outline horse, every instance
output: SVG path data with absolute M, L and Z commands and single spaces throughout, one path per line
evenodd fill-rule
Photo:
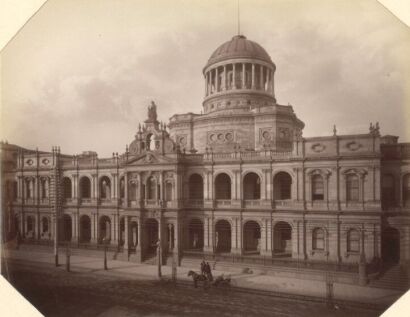
M 203 284 L 204 288 L 206 288 L 208 280 L 206 276 L 201 274 L 199 274 L 191 270 L 188 273 L 188 277 L 191 275 L 194 283 L 194 287 L 197 288 L 197 285 L 198 281 L 203 282 L 205 283 Z

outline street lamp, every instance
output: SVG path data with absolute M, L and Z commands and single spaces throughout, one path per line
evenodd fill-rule
M 104 270 L 107 270 L 108 269 L 107 264 L 107 246 L 108 240 L 105 236 L 102 241 L 104 246 Z

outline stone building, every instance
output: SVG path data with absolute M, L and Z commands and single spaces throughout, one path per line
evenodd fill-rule
M 34 151 L 3 143 L 2 148 L 2 206 L 4 238 L 11 238 L 18 230 L 24 241 L 51 244 L 57 231 L 59 241 L 71 241 L 71 246 L 98 246 L 105 239 L 124 259 L 143 261 L 153 255 L 159 238 L 165 259 L 173 255 L 181 261 L 187 258 L 209 256 L 215 259 L 236 259 L 242 262 L 258 263 L 280 259 L 289 263 L 332 263 L 340 266 L 358 263 L 361 258 L 369 264 L 381 258 L 384 262 L 409 263 L 410 257 L 410 143 L 398 143 L 398 136 L 381 136 L 378 123 L 370 126 L 368 133 L 350 135 L 338 135 L 335 127 L 331 136 L 305 138 L 302 134 L 304 124 L 296 115 L 291 105 L 281 105 L 276 102 L 274 79 L 276 67 L 263 47 L 239 34 L 216 49 L 203 69 L 205 92 L 202 113 L 174 114 L 167 125 L 157 121 L 157 107 L 154 102 L 148 107 L 147 119 L 139 125 L 134 138 L 124 153 L 107 158 L 98 158 L 96 152 L 85 152 L 80 155 L 63 155 L 57 146 L 50 152 Z

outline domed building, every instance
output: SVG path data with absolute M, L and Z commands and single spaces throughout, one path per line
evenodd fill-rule
M 69 241 L 73 247 L 90 249 L 106 242 L 122 259 L 141 262 L 149 260 L 160 246 L 164 263 L 175 257 L 180 265 L 205 259 L 234 267 L 244 266 L 277 271 L 286 266 L 286 274 L 315 279 L 323 279 L 323 269 L 332 271 L 334 280 L 365 284 L 384 265 L 408 265 L 410 258 L 408 243 L 410 239 L 410 144 L 398 143 L 398 136 L 381 136 L 379 124 L 371 124 L 368 132 L 352 135 L 338 135 L 335 127 L 330 136 L 305 138 L 302 134 L 304 124 L 296 115 L 292 106 L 277 104 L 274 81 L 276 66 L 263 47 L 241 35 L 237 35 L 214 50 L 202 71 L 204 78 L 204 97 L 201 114 L 189 113 L 173 115 L 167 125 L 157 120 L 157 106 L 153 101 L 148 108 L 148 115 L 124 153 L 107 158 L 98 158 L 96 153 L 91 151 L 78 155 L 63 155 L 57 146 L 50 152 L 35 151 L 2 143 L 3 179 L 3 230 L 9 239 L 19 232 L 24 242 L 50 244 Z

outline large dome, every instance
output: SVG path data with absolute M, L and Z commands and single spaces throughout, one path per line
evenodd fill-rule
M 252 58 L 261 60 L 269 63 L 273 63 L 270 57 L 263 47 L 257 43 L 249 40 L 243 35 L 236 35 L 231 40 L 226 42 L 218 47 L 211 56 L 208 61 L 207 66 L 225 60 L 235 58 Z

